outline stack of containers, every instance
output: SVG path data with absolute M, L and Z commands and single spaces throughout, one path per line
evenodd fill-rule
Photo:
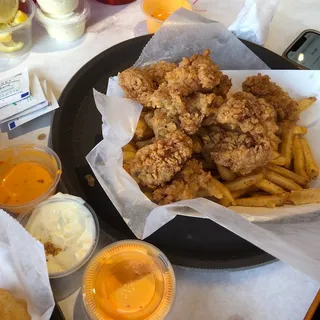
M 45 28 L 50 36 L 58 41 L 65 42 L 71 42 L 77 40 L 84 35 L 86 23 L 89 17 L 90 11 L 90 7 L 86 0 L 37 0 L 38 6 L 36 16 L 38 20 Z

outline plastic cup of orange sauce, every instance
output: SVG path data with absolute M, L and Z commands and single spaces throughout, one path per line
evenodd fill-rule
M 159 320 L 163 320 L 170 310 L 174 300 L 176 287 L 174 271 L 169 261 L 161 251 L 152 245 L 143 241 L 133 240 L 125 240 L 111 244 L 100 251 L 89 263 L 84 274 L 82 286 L 82 298 L 85 311 L 88 319 L 93 320 Z
M 192 7 L 191 3 L 187 0 L 140 0 L 142 10 L 146 17 L 147 28 L 148 32 L 152 34 L 156 32 L 161 26 L 166 19 L 175 11 L 182 7 L 188 10 L 192 11 Z
M 61 176 L 61 163 L 59 158 L 54 151 L 47 147 L 32 145 L 19 145 L 0 150 L 0 207 L 10 213 L 17 214 L 24 214 L 29 212 L 39 203 L 55 193 L 57 185 Z

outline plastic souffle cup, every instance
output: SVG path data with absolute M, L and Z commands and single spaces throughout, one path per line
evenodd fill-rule
M 174 302 L 176 285 L 174 271 L 167 257 L 157 248 L 146 242 L 135 240 L 125 240 L 117 242 L 105 247 L 95 256 L 91 260 L 86 269 L 83 277 L 82 292 L 82 299 L 84 310 L 88 319 L 93 320 L 129 319 L 132 320 L 163 320 L 169 312 Z
M 51 176 L 52 182 L 42 194 L 32 200 L 25 202 L 12 204 L 0 202 L 0 208 L 12 214 L 25 214 L 31 212 L 36 205 L 45 200 L 55 193 L 56 189 L 61 177 L 62 169 L 60 160 L 57 154 L 50 148 L 31 144 L 29 145 L 18 145 L 10 147 L 9 148 L 0 150 L 0 182 L 2 185 L 3 179 L 7 178 L 11 171 L 19 165 L 26 163 L 34 163 L 44 168 Z M 24 184 L 23 175 L 19 183 Z
M 37 0 L 37 2 L 40 7 L 42 11 L 48 14 L 61 15 L 65 15 L 75 11 L 79 4 L 79 0 Z
M 66 299 L 81 287 L 83 275 L 85 269 L 92 256 L 95 254 L 100 234 L 99 221 L 93 209 L 83 199 L 65 194 L 58 194 L 41 203 L 29 214 L 22 215 L 18 220 L 32 236 L 43 242 L 45 250 L 47 247 L 45 242 L 51 239 L 54 245 L 62 244 L 63 250 L 55 257 L 47 258 L 47 264 L 50 283 L 55 300 L 60 301 Z M 81 222 L 90 227 L 88 230 L 79 228 L 80 224 L 75 225 L 76 220 L 75 215 L 77 211 L 82 213 L 79 217 L 78 222 Z M 55 263 L 60 263 L 60 267 L 64 267 L 63 271 L 51 271 L 56 269 Z M 43 229 L 42 234 L 45 238 L 39 239 L 39 228 Z M 90 221 L 90 223 L 83 223 L 84 214 Z M 90 245 L 88 247 L 88 233 L 92 237 Z M 81 248 L 81 256 L 77 251 Z M 66 263 L 72 261 L 72 266 Z M 81 241 L 85 241 L 81 247 Z M 64 244 L 65 239 L 69 242 Z M 90 228 L 91 232 L 87 233 Z
M 10 27 L 0 27 L 0 72 L 5 71 L 16 66 L 26 59 L 32 47 L 32 23 L 36 10 L 36 6 L 32 0 L 27 0 L 24 2 L 21 0 L 19 6 L 19 10 L 20 10 L 29 17 L 24 21 L 14 26 Z
M 147 28 L 148 32 L 152 34 L 156 32 L 162 25 L 165 20 L 175 11 L 182 7 L 188 10 L 192 11 L 192 7 L 191 3 L 187 0 L 140 0 L 141 8 L 146 17 Z
M 83 0 L 79 2 L 79 5 L 74 12 L 63 15 L 49 14 L 44 12 L 39 8 L 37 8 L 36 18 L 43 26 L 47 31 L 50 37 L 55 39 L 60 42 L 72 42 L 80 38 L 84 35 L 87 21 L 90 15 L 90 7 L 87 1 Z

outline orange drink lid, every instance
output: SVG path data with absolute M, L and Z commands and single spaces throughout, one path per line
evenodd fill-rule
M 84 305 L 88 315 L 91 319 L 104 320 L 157 320 L 164 319 L 170 309 L 174 299 L 175 293 L 175 277 L 173 269 L 170 263 L 164 254 L 154 246 L 142 241 L 134 240 L 125 240 L 110 245 L 101 250 L 92 260 L 87 267 L 83 277 L 82 292 Z

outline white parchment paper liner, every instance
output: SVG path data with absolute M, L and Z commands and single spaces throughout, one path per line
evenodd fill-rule
M 194 54 L 199 53 L 208 48 L 211 50 L 211 56 L 220 69 L 239 70 L 264 69 L 268 69 L 268 66 L 250 50 L 234 35 L 225 28 L 221 23 L 207 19 L 185 9 L 180 9 L 170 16 L 170 17 L 153 37 L 145 47 L 141 55 L 134 66 L 138 67 L 150 64 L 161 60 L 165 61 L 178 62 L 184 57 L 188 57 Z
M 54 300 L 49 281 L 46 262 L 45 252 L 42 244 L 31 236 L 21 225 L 4 211 L 0 209 L 0 288 L 10 291 L 16 298 L 22 299 L 26 300 L 28 307 L 28 311 L 33 320 L 49 320 L 51 316 L 54 306 Z
M 108 91 L 106 95 L 94 91 L 94 96 L 98 110 L 102 115 L 103 122 L 102 129 L 104 139 L 87 155 L 87 160 L 99 182 L 127 224 L 137 237 L 143 239 L 174 218 L 177 214 L 195 216 L 210 219 L 261 248 L 276 257 L 307 273 L 315 279 L 320 280 L 320 204 L 314 204 L 298 206 L 286 206 L 273 209 L 265 208 L 254 208 L 238 207 L 226 208 L 208 200 L 201 198 L 177 202 L 166 206 L 158 206 L 152 202 L 143 194 L 135 181 L 122 167 L 122 154 L 121 147 L 128 143 L 133 137 L 142 107 L 135 102 L 124 98 L 123 92 L 117 83 L 117 77 L 109 78 Z M 241 84 L 247 76 L 254 75 L 260 72 L 268 75 L 295 98 L 300 98 L 308 96 L 315 96 L 320 100 L 320 71 L 280 70 L 244 70 L 240 71 L 224 71 L 232 78 L 233 84 L 231 92 L 241 91 Z M 301 116 L 301 124 L 306 125 L 308 129 L 307 137 L 316 160 L 320 164 L 320 149 L 317 142 L 320 135 L 320 128 L 318 124 L 320 117 L 320 105 L 318 101 Z M 147 64 L 153 62 L 157 54 L 151 46 L 156 45 L 159 38 L 157 33 L 143 51 L 138 61 L 138 65 Z M 189 37 L 186 46 L 186 55 L 180 49 L 179 54 L 185 56 L 200 52 L 209 45 L 205 46 L 206 42 L 200 46 L 199 41 Z M 320 179 L 314 182 L 313 187 L 320 186 Z M 242 55 L 233 57 L 238 61 L 242 61 Z M 172 61 L 177 61 L 169 56 L 165 60 Z M 202 35 L 198 29 L 197 39 Z M 192 53 L 192 46 L 194 42 L 195 47 Z M 164 27 L 172 29 L 170 25 Z M 215 28 L 217 23 L 210 27 Z

